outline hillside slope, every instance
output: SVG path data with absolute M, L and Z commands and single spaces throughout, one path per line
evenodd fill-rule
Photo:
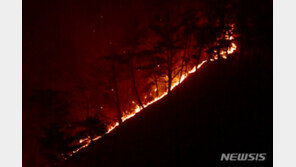
M 61 166 L 96 166 L 111 167 L 115 166 L 142 167 L 168 166 L 172 167 L 177 166 L 194 166 L 198 165 L 211 166 L 223 166 L 220 160 L 221 153 L 226 152 L 267 152 L 267 162 L 259 162 L 259 165 L 270 164 L 272 155 L 272 74 L 263 76 L 262 72 L 254 70 L 239 69 L 236 65 L 235 59 L 216 62 L 207 63 L 200 70 L 190 77 L 175 89 L 170 99 L 167 97 L 152 105 L 114 130 L 114 131 L 65 162 Z M 239 166 L 250 165 L 250 162 L 239 163 Z

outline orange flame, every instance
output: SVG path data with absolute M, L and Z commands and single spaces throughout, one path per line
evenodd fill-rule
M 208 60 L 206 60 L 202 61 L 197 67 L 198 68 L 196 69 L 196 67 L 192 68 L 189 72 L 182 75 L 180 81 L 181 82 L 176 82 L 172 84 L 171 89 L 172 90 L 177 86 L 183 82 L 189 75 L 190 74 L 196 72 L 196 71 L 198 69 Z M 139 112 L 143 110 L 139 105 L 137 105 L 134 110 L 130 113 L 127 114 L 122 117 L 123 122 L 130 118 L 134 116 Z M 166 92 L 161 95 L 155 98 L 151 101 L 145 104 L 143 104 L 144 108 L 145 108 L 161 99 L 167 95 L 167 92 Z M 108 129 L 108 133 L 113 130 L 116 126 L 112 126 Z
M 235 43 L 231 43 L 231 47 L 227 50 L 227 53 L 230 54 L 234 53 L 234 52 L 237 48 L 236 44 Z
M 138 105 L 135 107 L 133 111 L 129 113 L 122 116 L 122 121 L 124 122 L 134 116 L 145 108 L 154 103 L 158 101 L 167 95 L 167 92 L 165 92 L 159 96 L 155 98 L 151 101 L 146 103 L 147 104 L 143 104 L 144 108 L 143 108 Z M 197 71 L 197 69 L 201 68 L 207 61 L 208 60 L 204 60 L 196 67 L 193 68 L 186 73 L 181 76 L 180 81 L 181 82 L 176 81 L 172 84 L 171 89 L 172 90 L 180 84 L 191 74 Z M 79 144 L 86 143 L 82 145 L 82 146 L 68 154 L 69 157 L 78 152 L 82 149 L 88 147 L 91 142 L 91 137 L 89 136 L 87 137 L 79 140 Z M 227 51 L 228 56 L 229 55 L 233 53 L 237 48 L 236 44 L 233 42 L 232 41 L 231 46 Z M 107 134 L 111 132 L 118 126 L 119 126 L 119 122 L 115 122 L 115 123 L 111 125 L 106 129 L 108 129 L 106 133 Z M 222 51 L 222 58 L 227 59 L 226 52 L 224 51 Z M 92 139 L 95 141 L 101 138 L 102 138 L 102 136 L 98 136 Z M 218 56 L 217 58 L 211 58 L 210 61 L 214 61 L 217 60 Z M 231 36 L 230 35 L 229 40 L 235 39 Z M 157 92 L 157 90 L 155 87 L 154 91 Z M 134 103 L 136 102 L 132 101 L 133 104 L 136 104 Z M 216 50 L 215 54 L 217 52 Z M 113 88 L 112 91 L 114 91 Z M 68 158 L 63 158 L 66 159 Z
M 143 108 L 141 108 L 138 104 L 132 112 L 122 116 L 122 121 L 124 122 L 134 116 L 145 108 L 152 104 L 158 101 L 167 95 L 167 92 L 166 92 L 161 95 L 155 98 L 151 101 L 143 105 L 145 107 Z M 171 90 L 172 90 L 177 86 L 183 82 L 189 75 L 197 71 L 197 69 L 201 68 L 202 65 L 207 62 L 207 60 L 203 60 L 198 66 L 193 68 L 186 73 L 181 76 L 180 82 L 176 82 L 172 84 Z M 88 137 L 79 140 L 79 144 L 86 143 L 82 145 L 82 146 L 68 154 L 69 158 L 70 157 L 74 154 L 87 147 L 88 147 L 91 142 L 91 138 L 90 136 L 86 136 Z M 106 133 L 107 134 L 114 130 L 118 125 L 119 127 L 119 122 L 116 122 L 108 127 L 108 129 Z M 102 138 L 102 136 L 98 136 L 92 139 L 95 141 L 101 138 Z M 64 158 L 65 160 L 68 158 Z M 156 92 L 156 89 L 155 90 Z

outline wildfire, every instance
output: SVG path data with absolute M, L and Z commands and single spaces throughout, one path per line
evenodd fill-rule
M 231 46 L 227 51 L 228 55 L 229 54 L 235 53 L 234 52 L 237 48 L 236 44 L 234 43 L 232 43 Z
M 116 128 L 119 124 L 117 121 L 115 124 L 110 126 L 107 131 L 106 134 L 110 133 L 112 130 Z
M 231 43 L 231 47 L 228 48 L 227 51 L 222 50 L 221 52 L 220 50 L 220 54 L 223 59 L 227 59 L 227 56 L 232 54 L 237 48 L 236 44 L 233 42 Z M 215 55 L 211 58 L 210 57 L 210 61 L 214 61 L 219 59 L 217 52 L 217 50 L 214 50 Z
M 145 108 L 154 103 L 158 101 L 167 95 L 167 92 L 166 92 L 155 98 L 151 101 L 146 103 L 147 104 L 143 104 L 144 108 L 141 108 L 138 104 L 133 111 L 127 114 L 126 114 L 122 117 L 122 121 L 124 122 L 134 116 Z M 103 137 L 102 136 L 98 136 L 94 138 L 91 140 L 91 138 L 90 136 L 86 136 L 88 137 L 79 140 L 79 143 L 83 145 L 77 149 L 68 154 L 69 157 L 73 156 L 72 155 L 89 146 L 90 143 L 99 139 Z M 180 82 L 176 82 L 172 84 L 171 90 L 172 90 L 177 86 L 183 82 L 189 75 L 197 71 L 197 69 L 201 68 L 202 65 L 207 62 L 207 60 L 203 60 L 198 66 L 193 68 L 186 73 L 181 76 Z M 118 125 L 119 127 L 119 122 L 116 122 L 108 127 L 108 129 L 106 133 L 107 134 L 114 130 Z M 157 89 L 153 90 L 156 91 L 157 91 Z M 65 160 L 68 158 L 64 158 Z M 133 103 L 135 103 L 134 100 Z
M 154 103 L 158 101 L 167 95 L 167 92 L 164 92 L 159 96 L 155 98 L 151 101 L 146 103 L 147 104 L 143 104 L 143 109 L 141 106 L 137 105 L 136 106 L 132 111 L 122 116 L 122 122 L 124 122 L 134 116 L 145 108 Z M 176 81 L 172 84 L 171 89 L 172 90 L 179 85 L 191 74 L 195 72 L 204 65 L 207 61 L 208 60 L 205 60 L 203 61 L 195 67 L 194 67 L 186 73 L 181 76 L 180 81 Z M 103 137 L 102 136 L 98 136 L 92 139 L 91 138 L 90 136 L 87 137 L 79 140 L 80 145 L 81 144 L 83 144 L 82 146 L 68 154 L 69 157 L 78 152 L 82 149 L 88 147 L 91 142 L 99 139 Z M 227 53 L 226 55 L 226 51 L 224 51 L 221 52 L 222 58 L 227 59 L 227 54 L 229 55 L 233 53 L 237 48 L 236 44 L 233 41 L 230 48 L 228 48 Z M 115 122 L 115 123 L 109 126 L 106 133 L 107 134 L 111 132 L 118 126 L 119 126 L 119 122 Z M 210 59 L 210 61 L 214 61 L 218 59 L 218 54 L 216 59 L 216 57 Z M 234 38 L 231 36 L 230 35 L 229 40 L 231 40 Z M 158 91 L 156 87 L 153 91 L 156 92 Z M 132 101 L 133 104 L 136 104 L 134 103 L 136 102 Z M 113 87 L 111 90 L 114 91 Z M 217 51 L 213 51 L 216 53 L 217 53 Z M 150 95 L 152 95 L 151 92 Z M 63 158 L 66 159 L 68 158 Z
M 90 136 L 87 137 L 83 139 L 81 139 L 80 138 L 79 143 L 82 143 L 90 139 Z
M 172 90 L 177 86 L 183 82 L 189 75 L 190 74 L 194 73 L 198 69 L 205 63 L 208 61 L 206 60 L 202 61 L 197 67 L 193 67 L 189 72 L 182 75 L 180 81 L 181 82 L 174 82 L 171 87 L 171 91 Z M 139 112 L 143 110 L 144 109 L 137 105 L 134 110 L 130 113 L 125 115 L 122 117 L 122 121 L 124 122 L 130 118 L 134 116 Z M 161 99 L 167 95 L 167 92 L 166 92 L 161 95 L 155 98 L 151 101 L 145 104 L 143 104 L 144 108 L 145 108 Z M 112 126 L 108 129 L 108 133 L 114 129 L 114 128 L 119 125 L 115 125 L 117 126 Z
M 90 136 L 86 136 L 88 137 L 79 140 L 80 145 L 81 144 L 84 143 L 83 145 L 70 153 L 67 155 L 70 157 L 74 154 L 85 148 L 89 146 L 89 144 L 93 141 L 95 141 L 101 138 L 102 138 L 102 136 L 98 136 L 94 138 L 93 137 L 92 141 Z M 65 160 L 67 160 L 67 157 L 64 157 Z
M 143 104 L 144 108 L 141 108 L 138 104 L 135 108 L 131 113 L 126 114 L 123 116 L 122 117 L 122 121 L 124 122 L 134 116 L 145 108 L 154 103 L 158 101 L 167 95 L 167 92 L 166 92 L 161 95 L 155 98 L 151 101 L 145 104 Z M 171 90 L 172 90 L 179 85 L 191 74 L 197 71 L 197 69 L 201 68 L 207 61 L 208 60 L 204 60 L 196 67 L 194 67 L 186 73 L 181 76 L 181 78 L 180 82 L 176 82 L 172 84 Z M 69 157 L 73 156 L 72 155 L 89 146 L 90 143 L 92 142 L 90 136 L 87 137 L 79 140 L 79 144 L 86 143 L 82 145 L 82 146 L 68 154 Z M 119 127 L 119 122 L 116 122 L 108 127 L 108 129 L 106 133 L 107 134 L 114 130 L 118 125 Z M 102 138 L 102 136 L 98 136 L 92 139 L 94 141 L 95 141 L 101 138 Z M 65 159 L 67 159 L 66 157 Z

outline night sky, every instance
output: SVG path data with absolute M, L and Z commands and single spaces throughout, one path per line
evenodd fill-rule
M 106 54 L 110 44 L 119 45 L 125 38 L 128 33 L 133 31 L 133 22 L 140 22 L 140 24 L 147 24 L 148 20 L 153 18 L 153 14 L 167 8 L 167 1 L 149 0 L 138 1 L 136 0 L 121 0 L 113 1 L 109 0 L 89 1 L 28 1 L 24 2 L 23 21 L 23 30 L 24 66 L 23 70 L 24 78 L 23 82 L 25 94 L 33 88 L 69 89 L 75 85 L 88 83 L 89 77 L 93 70 L 91 65 L 99 57 Z M 170 1 L 169 5 L 181 3 L 177 2 Z M 182 0 L 183 7 L 186 2 Z

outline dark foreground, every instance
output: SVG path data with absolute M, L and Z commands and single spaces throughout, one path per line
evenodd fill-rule
M 257 69 L 241 68 L 236 58 L 232 58 L 234 59 L 208 63 L 195 74 L 189 78 L 173 92 L 171 99 L 166 98 L 150 106 L 140 113 L 126 122 L 102 139 L 94 143 L 87 149 L 79 153 L 61 165 L 70 167 L 77 166 L 90 166 L 117 167 L 122 166 L 133 167 L 198 166 L 272 166 L 272 72 L 268 67 L 263 70 Z M 221 153 L 229 153 L 267 153 L 267 160 L 263 162 L 220 162 Z

